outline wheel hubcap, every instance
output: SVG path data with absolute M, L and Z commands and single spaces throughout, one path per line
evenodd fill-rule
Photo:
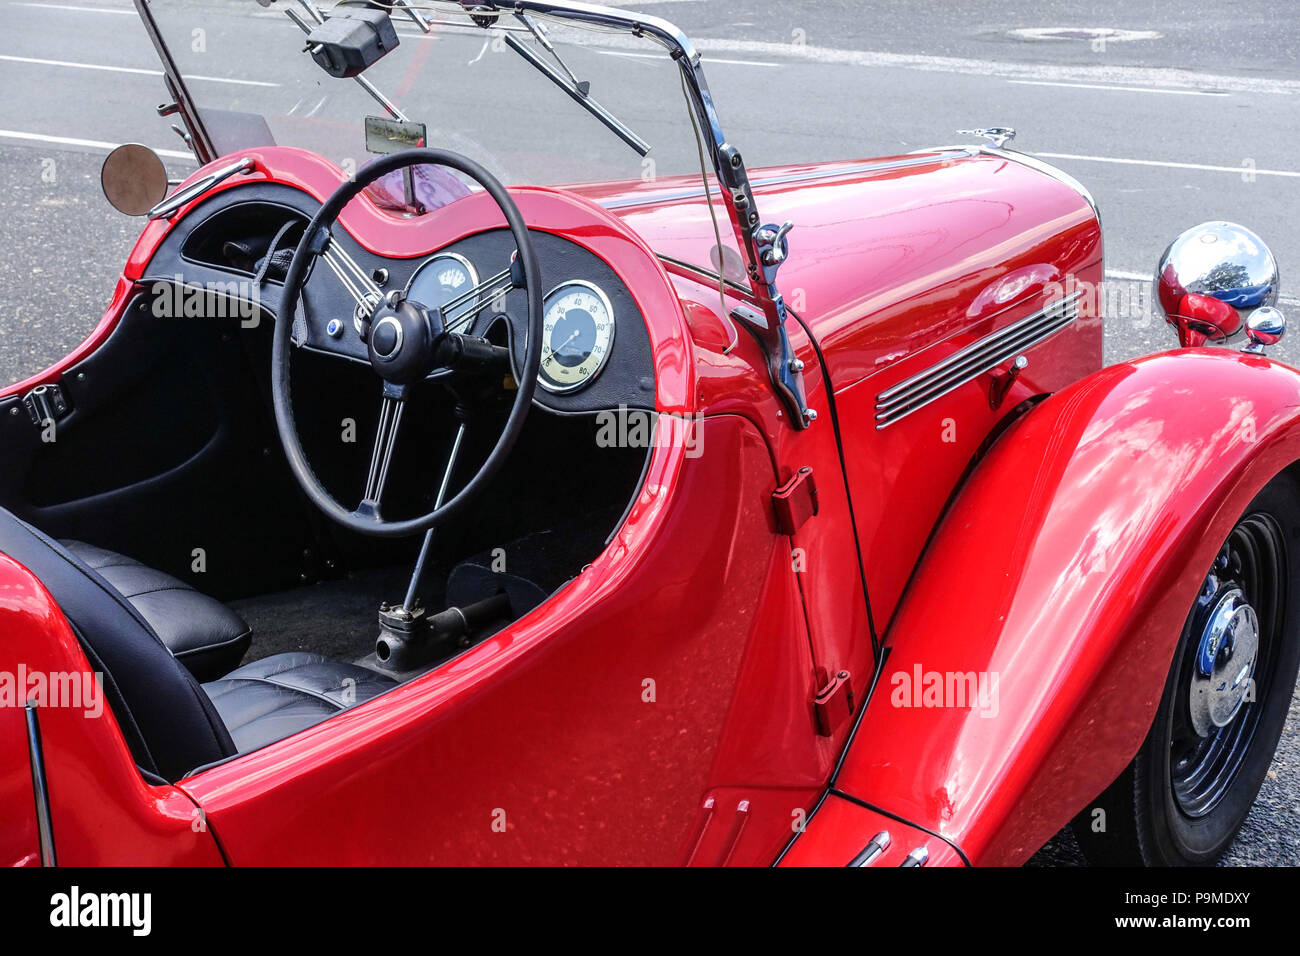
M 1192 724 L 1198 735 L 1207 736 L 1213 729 L 1227 726 L 1237 714 L 1247 699 L 1259 645 L 1259 627 L 1256 613 L 1239 588 L 1231 588 L 1220 595 L 1204 625 L 1197 652 L 1196 666 L 1192 675 L 1189 699 Z
M 1231 533 L 1201 591 L 1191 618 L 1182 658 L 1180 682 L 1184 695 L 1172 718 L 1169 773 L 1174 798 L 1181 812 L 1192 819 L 1207 815 L 1218 806 L 1236 778 L 1255 735 L 1262 702 L 1267 695 L 1287 598 L 1285 541 L 1278 523 L 1269 515 L 1257 512 L 1242 519 Z

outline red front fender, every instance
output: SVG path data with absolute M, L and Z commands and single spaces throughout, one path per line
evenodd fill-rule
M 1300 372 L 1259 357 L 1205 348 L 1167 353 L 1105 369 L 1043 402 L 1008 431 L 973 472 L 930 544 L 886 637 L 891 652 L 834 786 L 837 790 L 945 836 L 977 864 L 1021 864 L 1116 777 L 1137 751 L 1151 723 L 1185 617 L 1220 545 L 1256 493 L 1276 474 L 1300 459 Z

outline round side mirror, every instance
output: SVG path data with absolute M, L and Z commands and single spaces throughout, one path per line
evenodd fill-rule
M 151 149 L 139 144 L 125 144 L 116 148 L 106 157 L 101 170 L 101 185 L 104 195 L 115 208 L 129 216 L 144 216 L 166 197 L 169 187 L 168 176 L 162 161 Z
M 1267 245 L 1253 231 L 1234 223 L 1215 221 L 1197 225 L 1178 236 L 1162 254 L 1154 280 L 1156 300 L 1170 325 L 1175 329 L 1184 348 L 1230 341 L 1246 330 L 1249 317 L 1255 310 L 1275 306 L 1281 281 L 1276 260 Z

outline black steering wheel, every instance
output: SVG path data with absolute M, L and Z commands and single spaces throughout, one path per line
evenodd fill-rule
M 274 331 L 272 351 L 272 393 L 277 430 L 293 474 L 312 502 L 334 521 L 362 534 L 396 538 L 424 531 L 463 511 L 498 473 L 521 433 L 536 389 L 542 350 L 542 301 L 539 264 L 523 216 L 505 188 L 481 166 L 461 154 L 426 147 L 388 155 L 367 166 L 333 193 L 309 223 L 288 268 Z M 331 230 L 344 207 L 372 182 L 393 171 L 421 164 L 441 165 L 458 171 L 479 183 L 504 214 L 517 250 L 504 287 L 494 290 L 494 296 L 519 286 L 526 290 L 528 315 L 526 347 L 513 404 L 497 442 L 473 478 L 449 500 L 421 516 L 395 521 L 382 518 L 380 505 L 408 391 L 422 381 L 466 369 L 478 371 L 499 361 L 507 369 L 509 354 L 499 346 L 455 330 L 456 322 L 445 322 L 442 310 L 405 298 L 402 292 L 379 293 L 354 266 L 350 275 L 337 269 L 342 250 L 332 247 Z M 317 258 L 335 256 L 332 265 L 357 303 L 356 325 L 367 345 L 370 365 L 382 381 L 382 407 L 362 503 L 350 510 L 339 503 L 317 478 L 305 456 L 296 428 L 290 384 L 292 329 L 304 282 Z

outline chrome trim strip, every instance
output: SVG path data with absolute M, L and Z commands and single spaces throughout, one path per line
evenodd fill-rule
M 30 764 L 36 811 L 40 857 L 42 865 L 52 867 L 57 865 L 52 830 L 52 821 L 41 739 L 37 718 L 36 706 L 29 700 L 26 705 L 26 717 Z
M 930 390 L 951 380 L 964 381 L 1011 356 L 1073 320 L 1067 300 L 1062 299 L 1047 310 L 1035 314 L 976 342 L 929 369 L 878 395 L 877 408 L 882 411 L 888 411 L 927 396 Z
M 238 173 L 246 173 L 255 170 L 255 161 L 249 157 L 244 157 L 210 173 L 166 198 L 150 210 L 146 216 L 150 221 L 170 216 L 187 203 L 203 195 L 220 183 Z
M 1059 168 L 1029 153 L 1019 150 L 1006 147 L 996 147 L 986 143 L 981 145 L 931 147 L 913 152 L 920 153 L 932 153 L 938 151 L 965 151 L 969 156 L 986 155 L 1018 163 L 1042 173 L 1066 185 L 1078 193 L 1088 204 L 1096 218 L 1100 221 L 1099 209 L 1095 199 L 1089 190 L 1076 179 Z
M 656 257 L 662 262 L 690 272 L 702 279 L 708 280 L 708 284 L 715 285 L 719 282 L 720 278 L 716 272 L 680 259 L 657 253 Z M 752 298 L 752 293 L 749 288 L 730 279 L 722 278 L 725 286 L 747 298 Z
M 1079 290 L 1054 301 L 1038 311 L 978 340 L 930 367 L 879 393 L 876 402 L 876 429 L 880 430 L 900 420 L 1060 331 L 1078 318 L 1078 301 L 1083 293 Z
M 911 156 L 887 161 L 876 161 L 831 169 L 821 169 L 751 180 L 751 187 L 757 189 L 762 187 L 819 181 L 843 175 L 853 175 L 869 172 L 887 171 L 939 163 L 951 158 L 949 153 L 973 154 L 973 149 L 957 148 L 929 151 L 946 155 Z M 606 209 L 616 209 L 640 205 L 649 205 L 705 197 L 705 189 L 701 186 L 645 197 L 631 196 L 597 203 Z

